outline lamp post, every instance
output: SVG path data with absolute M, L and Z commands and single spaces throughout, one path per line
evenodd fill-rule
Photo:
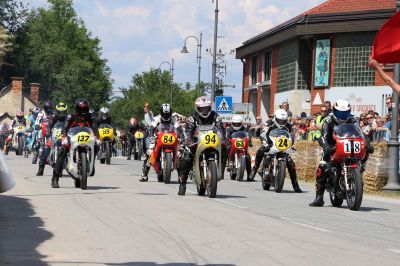
M 218 24 L 218 11 L 219 13 L 218 6 L 218 0 L 215 0 L 216 5 L 215 8 L 215 14 L 214 33 L 213 53 L 212 70 L 212 83 L 211 100 L 213 104 L 215 102 L 215 98 L 216 80 L 216 66 L 217 68 L 216 60 L 217 48 L 217 44 Z M 213 0 L 213 4 L 214 2 L 214 0 Z
M 198 65 L 198 78 L 196 95 L 197 97 L 200 93 L 200 88 L 201 64 L 201 57 L 202 39 L 202 32 L 200 32 L 200 35 L 198 39 L 196 36 L 191 35 L 185 38 L 184 43 L 184 45 L 181 51 L 181 53 L 189 53 L 187 49 L 186 44 L 187 39 L 192 38 L 196 39 L 197 43 L 197 53 L 196 57 Z
M 399 132 L 398 131 L 399 128 L 398 121 L 399 95 L 394 89 L 392 97 L 394 105 L 392 108 L 391 132 L 391 136 L 388 143 L 389 150 L 388 151 L 388 181 L 384 188 L 382 189 L 386 190 L 400 190 L 399 167 L 399 146 L 400 144 L 398 140 L 398 136 Z M 400 81 L 400 64 L 396 63 L 394 66 L 394 79 L 399 85 Z M 400 0 L 397 0 L 397 12 L 400 12 Z
M 159 70 L 161 71 L 161 65 L 164 64 L 168 64 L 170 69 L 171 76 L 171 80 L 170 97 L 170 104 L 172 107 L 172 95 L 173 83 L 174 67 L 174 60 L 172 57 L 172 65 L 170 62 L 166 61 L 161 62 L 159 66 Z

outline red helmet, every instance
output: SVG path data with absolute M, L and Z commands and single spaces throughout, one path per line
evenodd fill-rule
M 24 113 L 22 111 L 18 111 L 17 113 L 16 111 L 16 117 L 18 120 L 22 120 L 24 117 Z
M 133 127 L 137 126 L 138 124 L 138 122 L 136 118 L 131 118 L 129 121 L 129 125 Z

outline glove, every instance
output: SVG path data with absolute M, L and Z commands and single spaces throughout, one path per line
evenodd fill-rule
M 374 152 L 374 147 L 370 145 L 367 145 L 366 150 L 367 153 L 369 154 L 373 154 Z
M 101 141 L 98 139 L 96 139 L 96 144 L 99 145 L 100 145 Z

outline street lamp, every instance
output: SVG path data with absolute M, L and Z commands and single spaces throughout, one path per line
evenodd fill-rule
M 172 57 L 172 65 L 170 62 L 166 61 L 161 62 L 159 66 L 160 73 L 161 71 L 161 65 L 164 64 L 168 64 L 170 69 L 171 76 L 171 80 L 170 97 L 170 104 L 172 107 L 172 95 L 173 83 L 174 67 L 174 60 Z
M 187 49 L 186 44 L 187 39 L 192 38 L 196 39 L 197 43 L 197 53 L 196 57 L 198 65 L 198 78 L 196 96 L 198 96 L 200 91 L 200 87 L 201 63 L 201 57 L 202 39 L 202 32 L 200 32 L 200 37 L 198 38 L 195 36 L 191 35 L 185 38 L 184 43 L 184 45 L 181 51 L 181 53 L 189 53 Z
M 217 68 L 216 60 L 217 48 L 217 44 L 218 24 L 218 11 L 219 13 L 218 6 L 218 0 L 215 0 L 216 4 L 215 9 L 215 14 L 214 33 L 213 53 L 212 72 L 212 83 L 211 100 L 213 104 L 215 102 L 215 98 L 216 80 L 216 66 Z M 212 1 L 214 4 L 214 0 Z
M 399 95 L 398 95 L 397 91 L 393 90 L 392 98 L 394 105 L 392 109 L 391 136 L 388 143 L 388 180 L 386 184 L 383 189 L 386 190 L 400 190 L 399 165 L 399 150 L 398 131 L 399 127 L 398 122 Z M 394 80 L 398 83 L 400 83 L 400 64 L 396 63 L 394 66 Z M 400 0 L 397 0 L 397 11 L 400 11 Z

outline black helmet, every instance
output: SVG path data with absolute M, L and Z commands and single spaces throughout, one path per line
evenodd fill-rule
M 47 115 L 52 114 L 54 110 L 54 106 L 52 102 L 50 101 L 46 101 L 44 104 L 44 105 L 43 109 L 46 114 Z
M 61 119 L 66 117 L 67 113 L 67 105 L 64 103 L 60 102 L 60 103 L 56 105 L 56 116 L 57 114 L 58 118 L 62 118 Z
M 85 99 L 81 98 L 82 99 L 77 99 L 75 102 L 75 113 L 79 115 L 80 116 L 85 116 L 89 114 L 90 107 L 89 106 L 89 101 Z
M 165 103 L 160 106 L 160 113 L 162 122 L 169 122 L 171 120 L 172 114 L 172 109 L 170 105 L 170 104 Z

